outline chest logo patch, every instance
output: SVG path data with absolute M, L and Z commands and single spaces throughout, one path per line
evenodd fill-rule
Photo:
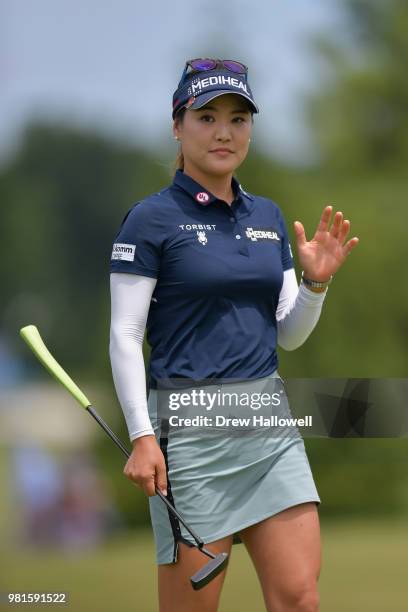
M 246 227 L 246 236 L 253 241 L 266 240 L 270 240 L 280 242 L 280 238 L 278 234 L 275 230 L 268 228 L 257 228 L 255 229 L 251 227 Z
M 207 203 L 210 199 L 210 197 L 208 193 L 204 192 L 200 192 L 196 194 L 195 198 L 198 202 L 203 203 Z
M 201 245 L 206 245 L 208 241 L 205 231 L 197 231 L 197 238 Z

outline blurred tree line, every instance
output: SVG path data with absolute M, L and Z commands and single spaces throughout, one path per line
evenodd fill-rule
M 327 79 L 324 89 L 320 89 L 307 103 L 307 113 L 322 154 L 322 165 L 326 168 L 337 168 L 349 173 L 360 173 L 365 170 L 371 173 L 389 168 L 402 173 L 406 162 L 408 147 L 408 81 L 406 77 L 408 62 L 408 6 L 405 0 L 343 0 L 344 18 L 343 28 L 339 26 L 335 40 L 320 34 L 314 40 L 312 45 L 324 62 Z
M 358 235 L 360 242 L 329 288 L 319 324 L 305 344 L 290 354 L 279 349 L 281 375 L 289 377 L 405 377 L 407 372 L 408 292 L 402 265 L 406 251 L 406 169 L 408 154 L 408 86 L 406 75 L 408 48 L 408 5 L 401 0 L 345 0 L 345 25 L 336 40 L 321 38 L 313 40 L 313 48 L 326 64 L 328 79 L 305 103 L 306 114 L 321 155 L 319 165 L 300 168 L 282 164 L 253 150 L 236 173 L 245 190 L 271 198 L 281 207 L 287 222 L 299 277 L 293 221 L 302 220 L 308 240 L 312 237 L 325 204 L 330 203 L 352 221 L 350 237 Z M 113 241 L 123 217 L 133 203 L 171 183 L 173 173 L 167 152 L 147 155 L 146 150 L 114 142 L 101 135 L 64 126 L 33 122 L 27 127 L 19 152 L 0 171 L 0 273 L 2 281 L 0 309 L 0 333 L 12 342 L 27 368 L 27 376 L 43 375 L 17 334 L 20 326 L 36 323 L 55 355 L 78 382 L 93 380 L 105 391 L 101 412 L 126 441 L 127 431 L 113 388 L 109 358 L 109 264 Z M 378 512 L 391 513 L 408 509 L 408 485 L 406 477 L 407 440 L 306 440 L 325 515 Z M 117 485 L 122 507 L 132 523 L 147 521 L 147 499 L 123 478 Z M 124 460 L 102 432 L 98 449 L 103 467 L 116 480 Z M 145 344 L 145 359 L 149 359 L 149 347 Z

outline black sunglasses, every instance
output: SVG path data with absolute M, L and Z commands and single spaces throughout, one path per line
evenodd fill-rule
M 240 62 L 232 60 L 225 60 L 205 58 L 195 58 L 187 61 L 180 81 L 183 81 L 190 67 L 194 71 L 198 72 L 212 70 L 218 67 L 223 68 L 237 74 L 246 74 L 248 71 L 248 67 Z

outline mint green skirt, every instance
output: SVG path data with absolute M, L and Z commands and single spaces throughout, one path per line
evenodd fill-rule
M 232 534 L 234 545 L 241 542 L 239 535 L 240 530 L 255 524 L 288 508 L 306 502 L 321 503 L 311 471 L 302 436 L 289 436 L 281 437 L 261 435 L 239 437 L 227 436 L 179 436 L 163 436 L 161 419 L 157 419 L 158 391 L 150 388 L 148 399 L 148 410 L 155 434 L 166 461 L 169 499 L 187 523 L 206 544 Z M 195 542 L 193 538 L 177 518 L 171 514 L 159 496 L 155 495 L 148 498 L 152 526 L 156 549 L 157 564 L 177 563 L 179 541 Z M 280 377 L 277 370 L 267 377 L 244 383 L 248 392 L 256 385 L 258 389 L 271 378 Z M 222 383 L 222 391 L 228 390 L 228 384 Z

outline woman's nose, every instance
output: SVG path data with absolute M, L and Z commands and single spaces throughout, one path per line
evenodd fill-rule
M 228 124 L 224 124 L 226 125 L 219 125 L 218 128 L 217 132 L 216 137 L 220 139 L 229 139 L 231 136 L 230 128 L 229 128 Z

